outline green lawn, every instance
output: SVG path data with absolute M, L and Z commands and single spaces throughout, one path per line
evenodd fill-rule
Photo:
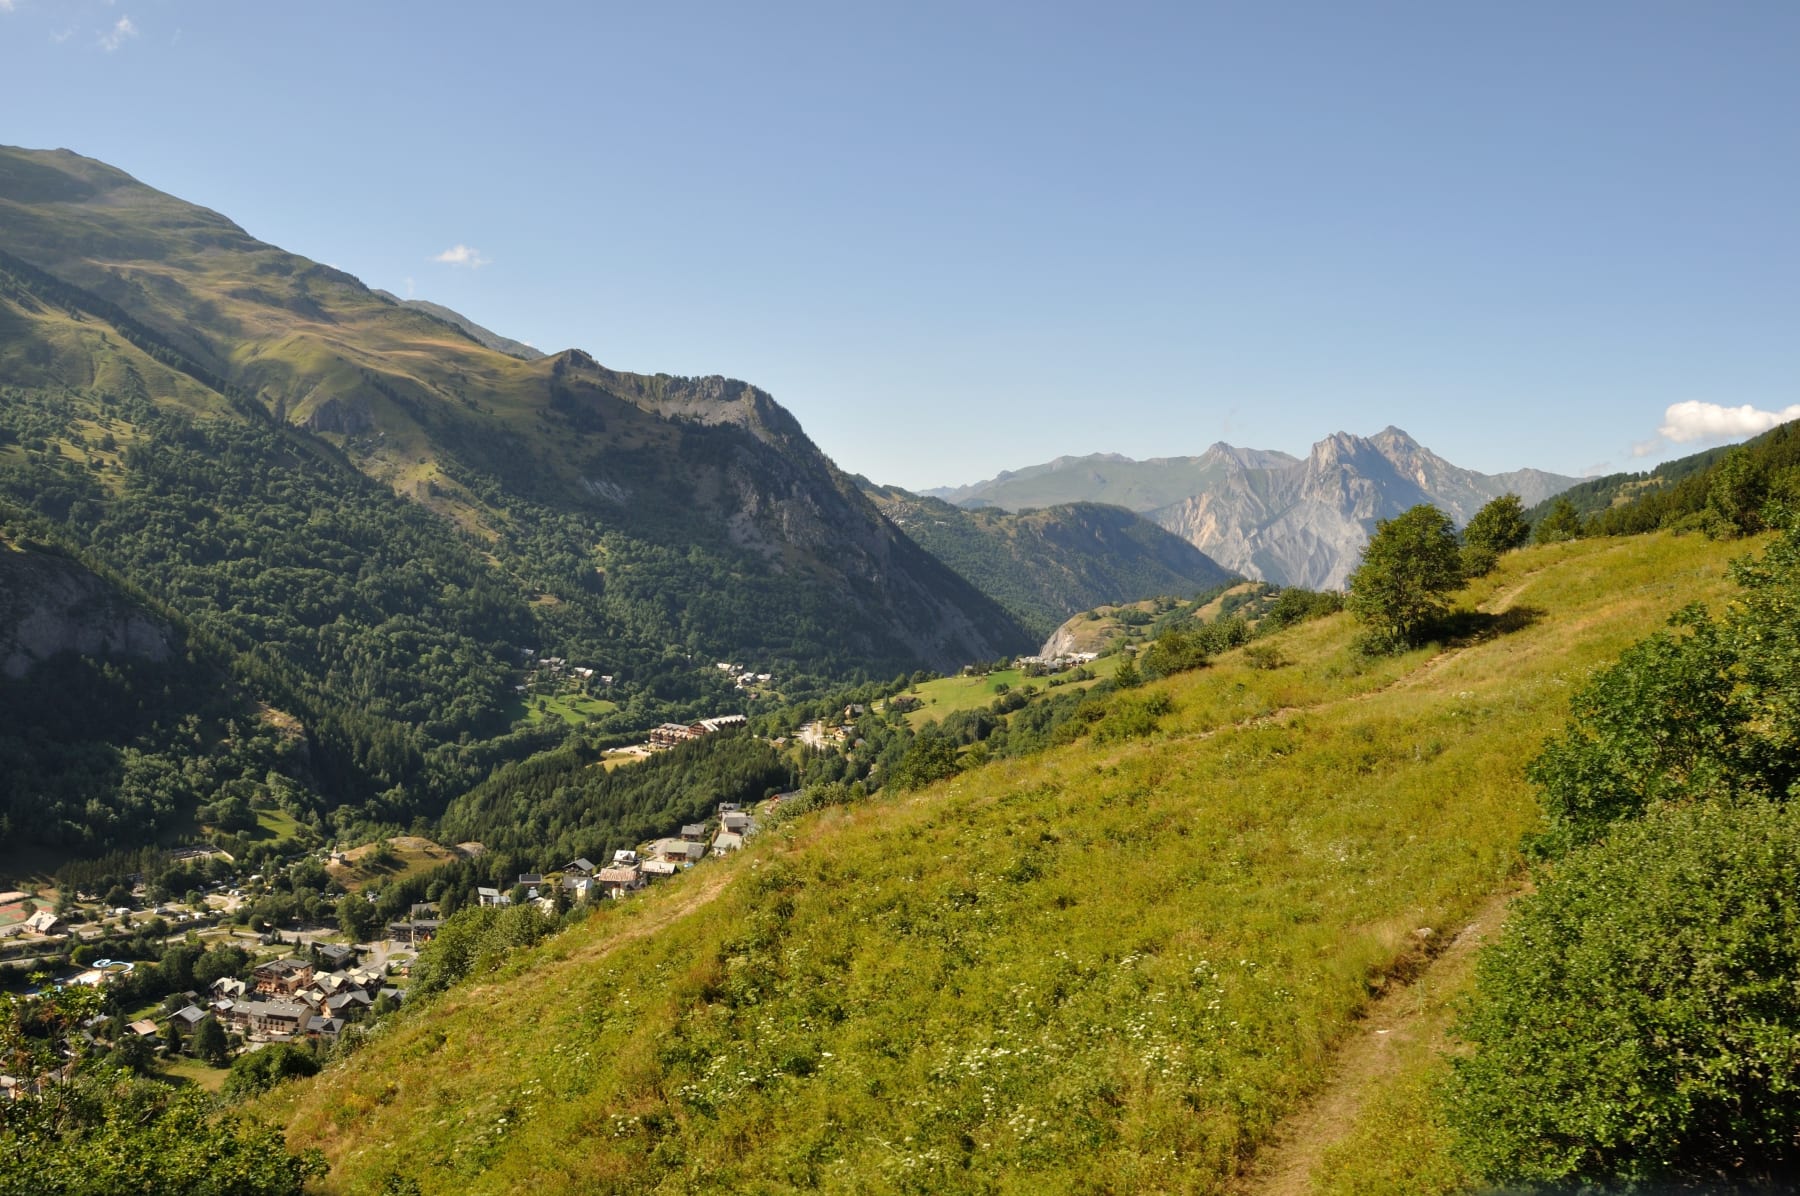
M 617 709 L 617 703 L 583 694 L 561 694 L 557 695 L 528 695 L 517 699 L 509 713 L 514 722 L 522 718 L 535 724 L 556 717 L 572 728 L 583 725 L 590 719 Z M 537 704 L 542 699 L 545 709 L 539 710 Z
M 252 837 L 258 840 L 272 840 L 280 841 L 292 838 L 299 834 L 301 828 L 299 822 L 290 814 L 280 809 L 260 809 L 255 811 L 257 816 L 258 830 Z
M 193 1085 L 216 1095 L 221 1089 L 230 1069 L 214 1067 L 185 1055 L 162 1061 L 156 1078 L 177 1086 Z

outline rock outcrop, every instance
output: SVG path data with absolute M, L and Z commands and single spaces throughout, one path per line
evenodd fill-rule
M 17 680 L 45 661 L 67 651 L 89 656 L 126 654 L 161 661 L 172 651 L 168 630 L 98 576 L 74 562 L 49 553 L 22 549 L 0 540 L 0 674 Z
M 1508 492 L 1517 493 L 1528 507 L 1577 481 L 1531 469 L 1489 476 L 1452 465 L 1392 426 L 1370 438 L 1339 432 L 1316 443 L 1305 460 L 1259 468 L 1215 445 L 1223 477 L 1206 491 L 1150 513 L 1148 517 L 1191 542 L 1227 568 L 1261 580 L 1316 589 L 1342 588 L 1378 522 L 1424 502 L 1436 505 L 1461 526 L 1487 502 Z
M 1131 508 L 1193 544 L 1225 569 L 1277 584 L 1336 589 L 1344 584 L 1377 522 L 1425 501 L 1441 507 L 1461 526 L 1490 499 L 1512 491 L 1529 507 L 1575 484 L 1579 480 L 1530 469 L 1489 476 L 1453 465 L 1392 426 L 1368 438 L 1338 432 L 1316 443 L 1306 458 L 1218 443 L 1199 456 L 1134 461 L 1112 455 L 1065 459 L 1000 475 L 985 482 L 938 492 L 964 507 L 1028 508 L 1054 495 L 1055 501 L 1111 501 Z

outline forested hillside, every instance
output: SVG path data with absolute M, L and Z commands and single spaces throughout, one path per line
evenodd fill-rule
M 1190 595 L 1217 585 L 1232 575 L 1193 546 L 1125 508 L 1093 503 L 1073 503 L 1014 513 L 997 508 L 962 509 L 942 500 L 868 483 L 863 488 L 908 536 L 1005 607 L 1041 642 L 1071 614 L 1098 606 L 1166 595 Z
M 1561 510 L 1569 528 L 1588 535 L 1634 534 L 1664 528 L 1692 530 L 1727 538 L 1783 524 L 1787 514 L 1800 509 L 1800 423 L 1789 422 L 1739 445 L 1715 448 L 1665 464 L 1648 473 L 1612 475 L 1586 483 L 1527 512 L 1533 522 L 1551 519 L 1563 498 L 1569 504 Z
M 0 150 L 0 513 L 8 533 L 56 547 L 145 605 L 226 689 L 202 706 L 165 708 L 158 719 L 214 727 L 230 705 L 240 728 L 258 724 L 260 702 L 298 726 L 281 798 L 299 818 L 329 813 L 398 825 L 436 813 L 500 761 L 546 746 L 547 730 L 518 697 L 527 658 L 558 657 L 610 679 L 591 729 L 602 734 L 745 707 L 750 701 L 711 666 L 723 658 L 774 674 L 780 695 L 800 698 L 842 683 L 1028 650 L 1033 639 L 999 607 L 893 527 L 767 394 L 737 381 L 618 374 L 573 351 L 529 361 L 486 347 L 460 326 L 369 291 L 355 279 L 256 241 L 228 221 L 74 154 Z M 91 800 L 107 810 L 144 732 L 96 726 L 91 751 L 13 736 L 17 778 L 52 776 L 41 817 L 13 821 L 23 834 L 99 848 L 128 833 L 169 834 L 220 782 L 159 783 L 153 818 L 94 816 L 80 833 L 65 813 Z M 23 704 L 47 682 L 36 671 L 9 691 Z M 142 683 L 121 681 L 108 702 L 137 702 Z

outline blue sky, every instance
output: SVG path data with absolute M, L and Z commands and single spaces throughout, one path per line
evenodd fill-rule
M 574 4 L 376 3 L 246 4 L 238 0 L 0 0 L 0 70 L 8 95 L 0 142 L 77 150 L 228 215 L 256 235 L 395 291 L 435 300 L 543 349 L 579 346 L 618 369 L 741 376 L 771 391 L 843 467 L 911 487 L 964 482 L 1066 453 L 1189 454 L 1217 440 L 1300 452 L 1327 432 L 1399 425 L 1456 463 L 1491 472 L 1531 465 L 1567 473 L 1642 466 L 1800 414 L 1800 12 L 1793 3 L 1264 4 Z

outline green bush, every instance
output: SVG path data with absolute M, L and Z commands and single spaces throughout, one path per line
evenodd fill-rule
M 1496 1182 L 1768 1178 L 1800 1163 L 1800 890 L 1800 807 L 1750 800 L 1659 807 L 1643 820 L 1622 825 L 1607 841 L 1570 853 L 1516 909 L 1504 936 L 1479 959 L 1477 990 L 1457 1029 L 1478 1051 L 1457 1062 L 1447 1097 L 1462 1159 L 1475 1174 Z
M 1669 620 L 1675 631 L 1656 634 L 1625 652 L 1616 664 L 1596 672 L 1573 700 L 1569 728 L 1549 742 L 1527 773 L 1541 789 L 1549 827 L 1543 844 L 1553 851 L 1600 837 L 1613 820 L 1634 816 L 1657 801 L 1701 799 L 1724 791 L 1782 797 L 1800 786 L 1800 587 L 1800 532 L 1790 530 L 1759 559 L 1741 558 L 1730 567 L 1741 594 L 1717 619 L 1698 606 L 1682 610 Z
M 1139 666 L 1144 677 L 1157 678 L 1204 667 L 1209 655 L 1208 646 L 1199 633 L 1171 629 L 1160 636 L 1142 652 Z
M 443 922 L 436 936 L 422 948 L 413 968 L 411 993 L 424 995 L 445 990 L 467 976 L 493 970 L 512 949 L 535 944 L 555 930 L 555 920 L 530 903 L 507 906 L 478 906 L 461 910 Z
M 285 1079 L 315 1075 L 320 1069 L 319 1061 L 311 1051 L 294 1043 L 276 1043 L 240 1056 L 232 1064 L 222 1090 L 227 1098 L 241 1099 L 265 1091 Z
M 1096 743 L 1143 737 L 1153 733 L 1158 729 L 1158 720 L 1173 709 L 1171 699 L 1163 692 L 1141 695 L 1128 695 L 1119 697 L 1107 707 L 1105 713 L 1094 726 L 1093 737 Z

